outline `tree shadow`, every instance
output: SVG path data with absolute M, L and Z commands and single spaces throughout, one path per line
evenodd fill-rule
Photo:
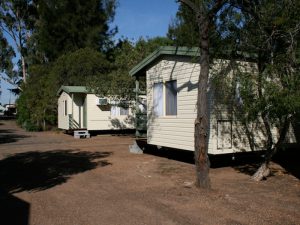
M 299 150 L 296 148 L 287 148 L 289 149 L 284 149 L 275 154 L 272 160 L 275 163 L 281 166 L 283 169 L 276 167 L 275 168 L 271 167 L 271 176 L 275 174 L 280 171 L 281 173 L 286 174 L 290 174 L 299 179 L 300 179 L 300 166 L 299 162 L 300 154 Z M 243 160 L 238 160 L 239 164 L 235 163 L 232 167 L 237 171 L 252 176 L 256 171 L 259 167 L 263 161 L 263 157 L 258 157 L 257 153 L 256 156 L 257 157 L 253 156 L 247 157 L 246 154 Z
M 1 129 L 0 132 L 0 144 L 10 143 L 19 141 L 21 139 L 30 137 L 31 136 L 23 135 L 15 134 L 15 131 L 13 130 L 6 130 Z
M 292 175 L 299 179 L 300 179 L 300 163 L 299 165 L 300 153 L 299 148 L 296 146 L 286 149 L 285 149 L 279 152 L 274 156 L 273 161 L 281 166 L 285 169 L 287 173 Z
M 45 190 L 66 182 L 72 175 L 80 173 L 100 167 L 111 165 L 107 160 L 100 160 L 107 157 L 113 153 L 109 152 L 91 152 L 75 150 L 53 150 L 44 152 L 34 151 L 14 154 L 5 158 L 0 161 L 0 187 L 9 193 L 15 193 L 25 191 L 40 191 Z
M 28 225 L 29 223 L 30 204 L 27 202 L 2 190 L 0 190 L 0 214 L 1 222 L 2 224 L 19 225 Z
M 170 148 L 164 147 L 158 148 L 157 146 L 148 144 L 146 139 L 137 139 L 136 141 L 138 146 L 142 149 L 144 154 L 154 155 L 155 156 L 169 159 L 182 162 L 193 164 L 194 162 L 194 158 L 193 160 L 194 154 L 194 152 L 185 150 Z

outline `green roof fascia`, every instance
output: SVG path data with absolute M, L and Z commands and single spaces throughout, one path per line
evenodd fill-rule
M 200 51 L 198 47 L 184 47 L 166 46 L 161 46 L 144 59 L 130 70 L 129 73 L 130 76 L 138 76 L 140 72 L 144 69 L 150 64 L 158 58 L 163 55 L 172 55 L 185 56 L 196 57 L 200 56 Z
M 69 94 L 72 93 L 85 93 L 85 94 L 89 93 L 89 92 L 85 86 L 61 86 L 57 93 L 57 95 L 60 95 L 62 91 L 63 91 Z

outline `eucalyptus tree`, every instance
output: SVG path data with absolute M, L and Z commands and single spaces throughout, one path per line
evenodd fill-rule
M 13 68 L 12 58 L 15 56 L 13 49 L 9 44 L 5 38 L 4 39 L 3 34 L 1 30 L 0 31 L 0 73 L 4 73 L 9 74 L 12 72 Z
M 26 83 L 27 69 L 26 61 L 27 51 L 27 42 L 31 35 L 34 22 L 35 6 L 31 0 L 4 0 L 0 2 L 0 27 L 2 31 L 6 36 L 6 40 L 13 43 L 16 51 L 20 58 L 21 67 L 23 82 Z
M 227 56 L 244 60 L 250 60 L 256 64 L 258 71 L 254 74 L 249 74 L 239 71 L 240 64 L 232 64 L 235 76 L 229 86 L 222 89 L 232 95 L 227 103 L 231 105 L 239 118 L 244 124 L 258 122 L 262 117 L 266 143 L 264 147 L 267 151 L 265 159 L 262 165 L 254 175 L 253 179 L 260 180 L 269 174 L 268 166 L 273 155 L 281 146 L 287 134 L 291 121 L 295 120 L 300 105 L 299 90 L 299 21 L 297 13 L 299 12 L 299 1 L 289 0 L 270 1 L 226 0 L 202 1 L 178 0 L 193 11 L 194 21 L 186 11 L 187 7 L 181 6 L 178 15 L 179 19 L 169 27 L 169 36 L 179 43 L 195 44 L 197 37 L 201 53 L 200 63 L 201 67 L 199 78 L 198 100 L 197 105 L 198 111 L 195 123 L 195 157 L 197 176 L 197 185 L 209 187 L 208 169 L 209 165 L 207 154 L 207 96 L 205 96 L 207 88 L 207 79 L 209 71 L 208 61 L 219 54 L 218 49 L 225 51 Z M 271 131 L 274 127 L 278 129 L 279 138 Z M 240 101 L 235 101 L 233 97 L 238 91 Z M 190 30 L 190 34 L 195 38 L 187 37 L 186 30 Z M 253 141 L 250 137 L 249 144 L 253 147 Z M 198 27 L 198 33 L 195 32 L 195 23 Z M 216 38 L 212 38 L 214 34 L 220 34 Z M 210 43 L 213 43 L 213 52 Z
M 257 122 L 262 117 L 266 142 L 264 147 L 266 150 L 265 159 L 257 171 L 252 178 L 258 181 L 269 175 L 270 173 L 269 165 L 273 155 L 279 150 L 282 149 L 284 141 L 289 138 L 287 135 L 291 125 L 297 118 L 297 115 L 300 111 L 300 66 L 300 48 L 299 44 L 300 38 L 300 22 L 298 14 L 300 9 L 300 3 L 296 0 L 279 0 L 277 1 L 267 0 L 250 2 L 246 7 L 241 3 L 240 7 L 247 19 L 242 30 L 240 30 L 238 38 L 238 47 L 242 52 L 246 52 L 252 54 L 252 60 L 257 64 L 257 74 L 253 76 L 241 72 L 237 74 L 239 82 L 241 98 L 243 99 L 242 104 L 236 104 L 236 109 L 242 120 L 246 120 L 249 122 Z M 278 132 L 272 132 L 275 128 Z
M 198 45 L 200 49 L 200 57 L 199 61 L 200 65 L 200 70 L 198 86 L 197 103 L 197 116 L 195 122 L 194 142 L 195 150 L 194 154 L 196 170 L 196 186 L 202 188 L 209 189 L 211 186 L 209 176 L 209 170 L 210 164 L 208 156 L 208 140 L 209 136 L 208 133 L 209 129 L 208 100 L 207 92 L 209 71 L 210 53 L 210 40 L 209 35 L 214 26 L 218 14 L 225 5 L 227 1 L 223 0 L 212 1 L 198 0 L 193 1 L 191 0 L 180 0 L 178 1 L 187 6 L 191 9 L 197 24 L 199 36 Z
M 110 29 L 108 24 L 114 19 L 116 4 L 115 0 L 62 0 L 33 0 L 37 6 L 37 11 L 39 16 L 37 20 L 35 34 L 37 49 L 38 52 L 43 52 L 44 62 L 54 61 L 63 54 L 87 47 L 95 50 L 104 52 L 111 47 L 112 42 L 111 38 L 116 33 L 116 28 Z

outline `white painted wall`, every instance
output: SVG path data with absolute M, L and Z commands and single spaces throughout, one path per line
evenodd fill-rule
M 130 107 L 129 111 L 129 115 L 115 116 L 111 116 L 110 107 L 103 106 L 99 106 L 97 105 L 97 101 L 98 97 L 93 94 L 88 94 L 86 99 L 87 103 L 87 129 L 90 130 L 109 130 L 130 129 L 134 129 L 134 120 L 133 113 Z

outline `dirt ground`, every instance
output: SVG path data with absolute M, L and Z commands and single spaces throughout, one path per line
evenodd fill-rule
M 285 161 L 272 164 L 273 176 L 260 183 L 254 182 L 249 179 L 249 175 L 257 165 L 257 160 L 239 159 L 233 162 L 225 158 L 213 159 L 210 174 L 212 185 L 212 191 L 199 191 L 192 183 L 194 179 L 194 169 L 190 152 L 149 148 L 141 155 L 129 153 L 128 146 L 132 144 L 134 139 L 130 136 L 106 135 L 93 136 L 89 139 L 74 139 L 72 136 L 57 132 L 46 132 L 40 133 L 26 132 L 17 127 L 13 121 L 0 121 L 0 224 L 61 225 L 92 225 L 96 224 L 113 225 L 149 225 L 198 224 L 209 225 L 224 224 L 228 225 L 249 224 L 270 224 L 275 225 L 300 224 L 300 201 L 299 158 L 292 157 L 291 162 L 295 162 L 296 167 L 281 167 L 291 163 Z

